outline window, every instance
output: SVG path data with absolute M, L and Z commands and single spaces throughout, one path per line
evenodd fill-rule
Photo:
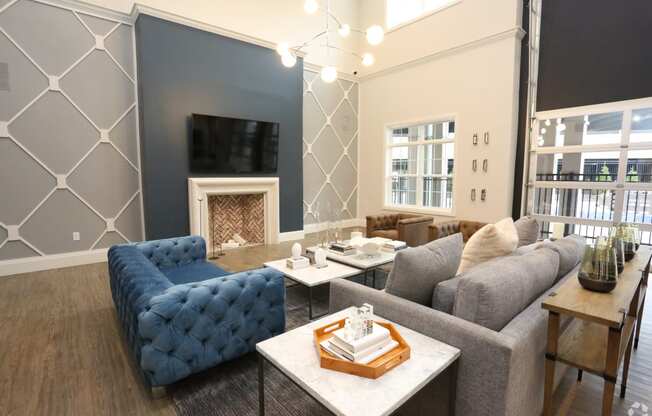
M 547 237 L 561 228 L 565 234 L 578 233 L 590 240 L 607 234 L 614 223 L 624 222 L 637 223 L 642 232 L 642 243 L 652 245 L 652 100 L 637 100 L 628 102 L 591 106 L 580 111 L 571 109 L 537 113 L 532 141 L 528 196 L 528 211 L 542 222 L 542 237 Z
M 413 20 L 423 15 L 437 10 L 456 2 L 457 0 L 387 0 L 386 5 L 386 22 L 389 29 Z
M 453 190 L 454 148 L 455 125 L 454 121 L 450 120 L 402 127 L 395 127 L 388 130 L 386 144 L 386 185 L 385 202 L 387 206 L 397 208 L 401 207 L 423 209 L 434 211 L 451 211 Z

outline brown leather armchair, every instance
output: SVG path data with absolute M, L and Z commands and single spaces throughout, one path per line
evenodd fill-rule
M 387 215 L 366 216 L 367 231 L 366 233 L 367 237 L 382 237 L 406 242 L 407 246 L 414 247 L 427 243 L 429 237 L 428 226 L 432 224 L 433 218 L 426 216 L 407 214 L 385 214 Z
M 429 227 L 429 241 L 431 241 L 458 233 L 462 233 L 464 243 L 466 243 L 472 235 L 486 224 L 480 222 L 464 220 L 452 220 L 454 221 L 449 221 L 431 224 Z

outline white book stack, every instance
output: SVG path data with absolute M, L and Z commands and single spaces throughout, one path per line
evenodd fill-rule
M 388 329 L 375 323 L 373 323 L 373 330 L 370 334 L 356 340 L 350 338 L 345 328 L 335 331 L 330 339 L 323 341 L 320 345 L 328 352 L 342 359 L 362 364 L 367 364 L 390 351 L 400 344 L 392 339 Z
M 392 241 L 385 242 L 382 247 L 382 250 L 388 252 L 396 252 L 403 249 L 407 248 L 407 246 L 406 242 L 395 240 L 390 240 Z

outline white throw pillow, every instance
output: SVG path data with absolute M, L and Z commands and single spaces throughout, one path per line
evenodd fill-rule
M 494 224 L 488 224 L 483 227 L 472 235 L 467 242 L 464 248 L 460 265 L 457 274 L 459 274 L 470 269 L 479 264 L 494 258 L 510 254 L 517 248 L 519 240 L 518 233 L 512 218 L 508 217 Z

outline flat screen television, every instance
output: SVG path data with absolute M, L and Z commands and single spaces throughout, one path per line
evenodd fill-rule
M 273 173 L 277 172 L 279 133 L 279 123 L 273 122 L 250 120 L 208 115 L 192 114 L 192 134 L 189 151 L 190 161 L 190 171 L 194 173 Z

